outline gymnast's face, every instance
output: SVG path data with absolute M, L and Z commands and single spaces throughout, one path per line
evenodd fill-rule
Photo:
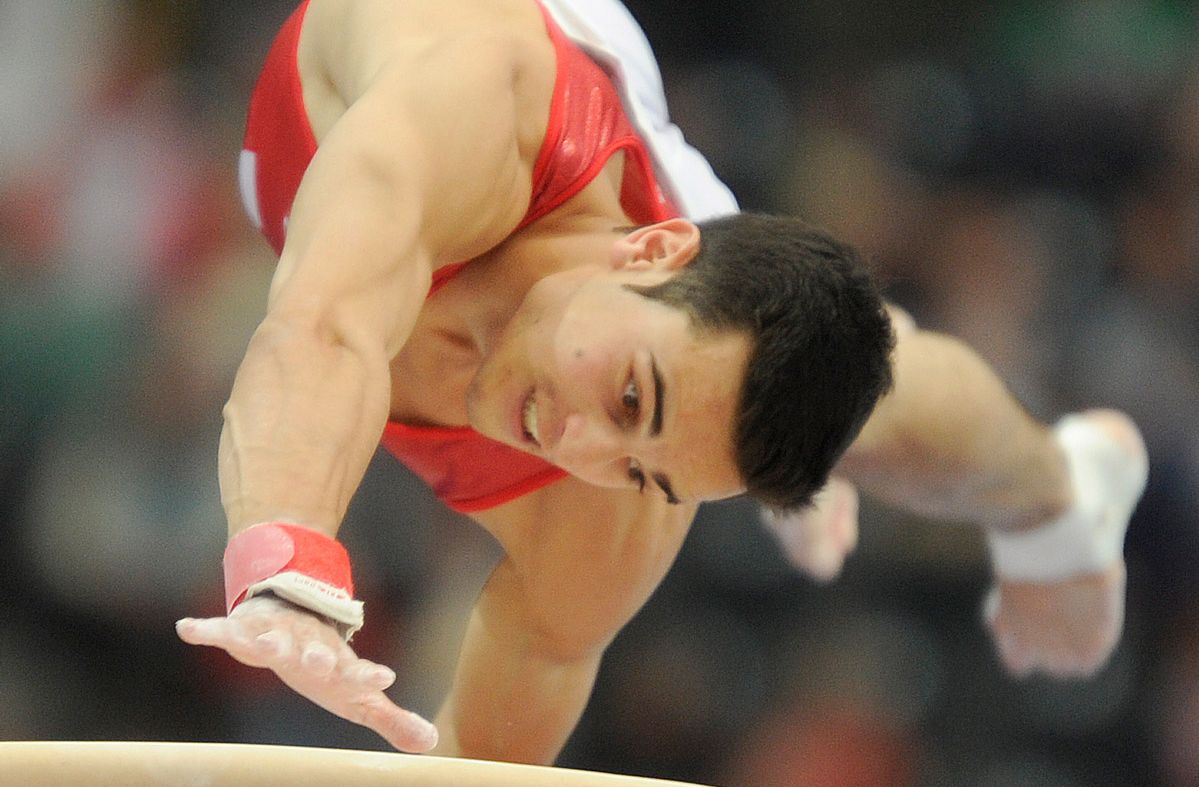
M 618 259 L 606 267 L 576 268 L 551 275 L 536 283 L 482 365 L 467 394 L 470 425 L 488 437 L 542 457 L 584 481 L 603 487 L 631 487 L 675 501 L 695 501 L 725 497 L 744 491 L 733 457 L 733 426 L 749 348 L 748 338 L 739 332 L 704 334 L 693 331 L 690 317 L 683 311 L 630 291 L 626 285 L 652 286 L 674 273 L 672 266 L 643 261 L 625 265 Z

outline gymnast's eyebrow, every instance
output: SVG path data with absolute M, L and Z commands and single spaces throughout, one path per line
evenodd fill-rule
M 651 371 L 654 387 L 653 397 L 654 405 L 649 433 L 651 437 L 658 437 L 662 431 L 663 415 L 664 383 L 662 374 L 652 353 L 650 359 Z M 669 504 L 676 505 L 681 502 L 675 493 L 668 477 L 662 473 L 653 473 L 651 477 L 657 486 L 663 491 Z
M 674 492 L 668 477 L 660 473 L 654 473 L 651 477 L 664 493 L 668 504 L 677 505 L 681 502 Z
M 654 409 L 651 420 L 650 437 L 658 437 L 661 433 L 663 418 L 664 383 L 660 370 L 654 358 L 651 353 L 651 372 L 654 385 Z

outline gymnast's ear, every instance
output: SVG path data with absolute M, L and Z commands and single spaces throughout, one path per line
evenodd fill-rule
M 613 245 L 611 261 L 613 269 L 640 270 L 675 270 L 689 264 L 695 257 L 699 249 L 700 231 L 694 223 L 682 218 L 675 218 L 635 228 L 620 237 Z

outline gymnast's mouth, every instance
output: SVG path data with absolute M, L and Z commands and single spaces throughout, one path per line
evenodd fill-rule
M 524 401 L 521 411 L 520 425 L 525 441 L 537 447 L 541 447 L 537 415 L 537 404 L 532 390 Z

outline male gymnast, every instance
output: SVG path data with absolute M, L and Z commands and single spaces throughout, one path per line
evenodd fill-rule
M 1106 662 L 1123 626 L 1123 532 L 1145 481 L 1145 453 L 1135 426 L 1119 412 L 1098 411 L 1068 416 L 1052 429 L 1030 419 L 983 361 L 957 340 L 917 329 L 900 310 L 885 305 L 853 250 L 793 219 L 745 214 L 667 119 L 659 76 L 641 32 L 617 0 L 310 0 L 299 7 L 276 39 L 252 98 L 241 162 L 247 210 L 280 256 L 265 316 L 250 342 L 225 410 L 218 468 L 230 539 L 224 558 L 228 616 L 178 623 L 184 641 L 222 648 L 244 663 L 273 670 L 288 686 L 335 714 L 373 729 L 400 750 L 539 763 L 552 763 L 587 703 L 602 653 L 668 571 L 700 502 L 748 492 L 775 513 L 776 526 L 826 537 L 856 527 L 855 486 L 919 513 L 977 522 L 988 534 L 996 580 L 989 618 L 1001 659 L 1016 674 L 1086 675 Z M 392 670 L 357 657 L 347 640 L 363 621 L 344 548 L 333 538 L 379 442 L 419 474 L 446 504 L 473 517 L 505 550 L 470 615 L 452 688 L 433 725 L 389 701 Z

